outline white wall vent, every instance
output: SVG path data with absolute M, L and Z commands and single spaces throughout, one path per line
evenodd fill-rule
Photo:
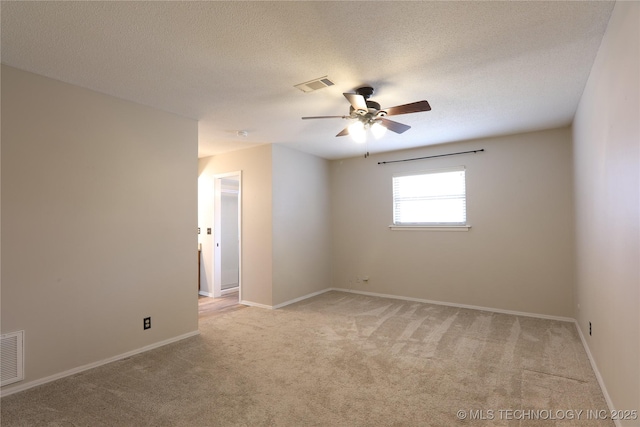
M 0 369 L 1 373 L 0 377 L 0 386 L 4 386 L 24 379 L 24 330 L 12 333 L 2 334 L 0 340 Z
M 326 77 L 328 76 L 323 76 L 323 77 L 312 80 L 304 83 L 298 84 L 293 87 L 295 87 L 306 93 L 321 89 L 329 86 L 333 86 L 335 84 Z

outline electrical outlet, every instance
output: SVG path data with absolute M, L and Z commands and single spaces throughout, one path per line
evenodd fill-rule
M 589 335 L 592 336 L 592 324 L 590 320 L 589 323 Z
M 143 330 L 146 330 L 151 328 L 151 317 L 147 317 L 143 319 Z

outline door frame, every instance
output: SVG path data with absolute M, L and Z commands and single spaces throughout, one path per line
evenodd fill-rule
M 242 301 L 242 170 L 214 175 L 214 203 L 213 256 L 213 297 L 222 297 L 221 252 L 220 242 L 221 238 L 221 205 L 222 191 L 221 184 L 223 178 L 237 178 L 238 182 L 238 245 L 238 283 L 239 301 Z

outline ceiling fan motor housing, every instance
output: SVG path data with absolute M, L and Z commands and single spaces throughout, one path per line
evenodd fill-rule
M 366 104 L 369 110 L 365 112 L 358 112 L 361 116 L 360 120 L 367 122 L 372 123 L 376 117 L 382 117 L 386 115 L 386 111 L 380 111 L 382 106 L 378 103 L 369 99 L 374 92 L 373 88 L 369 86 L 364 86 L 355 90 L 356 94 L 361 95 L 365 100 Z M 354 110 L 352 106 L 349 113 L 353 113 Z
M 368 86 L 364 86 L 357 89 L 355 90 L 356 94 L 363 96 L 366 100 L 371 97 L 372 93 L 373 95 L 374 90 L 373 88 Z
M 368 108 L 368 113 L 376 114 L 380 109 L 380 104 L 374 101 L 366 100 L 366 104 Z M 353 106 L 350 106 L 350 113 L 353 113 L 355 109 L 354 108 Z

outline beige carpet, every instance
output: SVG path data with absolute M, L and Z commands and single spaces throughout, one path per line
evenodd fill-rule
M 1 399 L 1 426 L 413 426 L 613 426 L 613 422 L 587 418 L 587 411 L 608 409 L 573 323 L 568 323 L 336 292 L 332 292 L 274 311 L 250 307 L 201 320 L 201 335 Z M 457 411 L 464 411 L 465 420 L 461 420 Z

